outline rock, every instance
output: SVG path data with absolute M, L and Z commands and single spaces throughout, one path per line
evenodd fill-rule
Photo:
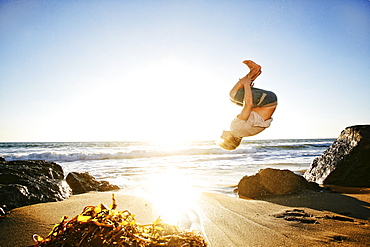
M 268 190 L 264 186 L 261 181 L 260 174 L 256 174 L 252 176 L 244 176 L 240 181 L 238 184 L 238 189 L 237 189 L 239 196 L 241 196 L 251 198 L 258 198 L 265 195 L 269 195 L 270 194 Z
M 316 184 L 310 183 L 301 176 L 296 174 L 291 171 L 287 170 L 283 170 L 268 168 L 262 169 L 256 174 L 252 176 L 246 176 L 241 179 L 238 185 L 238 192 L 239 196 L 251 198 L 255 199 L 263 197 L 267 195 L 281 195 L 292 194 L 297 193 L 304 189 L 320 190 L 320 187 Z
M 342 131 L 338 138 L 321 156 L 315 159 L 304 175 L 305 178 L 309 181 L 315 182 L 319 184 L 355 187 L 370 187 L 370 125 L 359 125 L 348 127 Z
M 70 196 L 70 189 L 63 179 L 64 175 L 63 171 L 60 165 L 52 162 L 48 162 L 40 160 L 33 161 L 0 161 L 0 206 L 10 210 L 14 208 L 37 203 L 64 200 Z
M 105 181 L 98 181 L 92 176 L 87 172 L 83 173 L 72 172 L 67 175 L 66 180 L 70 187 L 71 187 L 73 194 L 77 194 L 84 193 L 91 191 L 107 191 L 120 189 L 119 186 L 115 185 L 111 185 L 109 182 Z
M 0 161 L 4 161 L 6 160 L 2 157 L 0 157 Z
M 293 194 L 299 192 L 302 188 L 307 187 L 308 182 L 301 176 L 298 175 L 289 170 L 282 170 L 267 168 L 268 169 L 263 169 L 259 171 L 261 182 L 268 191 L 272 194 L 276 195 Z

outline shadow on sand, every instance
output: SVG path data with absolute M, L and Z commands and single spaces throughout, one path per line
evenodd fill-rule
M 299 194 L 291 195 L 277 196 L 265 198 L 262 200 L 282 205 L 292 207 L 303 207 L 310 208 L 316 210 L 323 211 L 327 211 L 346 216 L 364 220 L 370 220 L 370 203 L 366 202 L 350 196 L 335 192 L 328 192 L 326 191 L 320 192 L 307 191 Z

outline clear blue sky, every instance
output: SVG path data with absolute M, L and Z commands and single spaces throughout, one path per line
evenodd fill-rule
M 191 139 L 217 139 L 241 109 L 229 101 L 228 92 L 236 81 L 249 71 L 242 60 L 251 59 L 262 65 L 263 73 L 256 81 L 256 87 L 274 91 L 278 95 L 279 103 L 271 128 L 250 139 L 297 138 L 318 138 L 337 137 L 346 126 L 370 123 L 370 0 L 309 0 L 175 1 L 112 1 L 108 0 L 52 1 L 0 1 L 0 141 L 85 141 Z

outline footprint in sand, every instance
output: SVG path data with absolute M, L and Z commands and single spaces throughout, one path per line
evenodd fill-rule
M 317 223 L 317 221 L 314 217 L 313 219 L 313 215 L 307 213 L 303 210 L 298 209 L 295 209 L 291 210 L 287 210 L 281 213 L 276 214 L 272 215 L 277 218 L 283 218 L 284 220 L 291 221 L 297 221 L 302 223 L 313 224 Z

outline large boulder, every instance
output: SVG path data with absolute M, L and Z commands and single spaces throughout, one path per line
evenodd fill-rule
M 238 195 L 240 196 L 254 199 L 255 198 L 259 198 L 263 196 L 268 195 L 270 194 L 268 190 L 264 186 L 261 181 L 260 174 L 256 174 L 251 176 L 245 176 L 239 181 L 237 189 Z
M 315 182 L 319 184 L 355 187 L 370 187 L 370 125 L 358 125 L 349 127 L 342 131 L 338 138 L 321 156 L 315 159 L 304 175 L 305 178 L 309 181 Z
M 294 194 L 299 192 L 304 189 L 310 189 L 319 190 L 320 188 L 317 184 L 309 182 L 301 176 L 296 174 L 289 170 L 283 170 L 268 168 L 262 169 L 256 174 L 251 176 L 246 176 L 242 178 L 238 184 L 238 189 L 237 189 L 239 196 L 244 197 L 255 199 L 257 198 L 261 198 L 268 195 L 279 195 Z
M 61 166 L 55 163 L 41 160 L 36 160 L 32 161 L 0 161 L 0 206 L 8 210 L 19 207 L 36 203 L 58 201 L 63 200 L 69 197 L 71 192 L 69 187 L 64 180 L 64 174 Z
M 77 194 L 84 193 L 91 191 L 108 191 L 120 189 L 119 186 L 115 185 L 111 185 L 109 182 L 105 181 L 99 181 L 97 180 L 87 172 L 83 173 L 72 172 L 67 175 L 66 180 L 72 190 L 73 194 Z

